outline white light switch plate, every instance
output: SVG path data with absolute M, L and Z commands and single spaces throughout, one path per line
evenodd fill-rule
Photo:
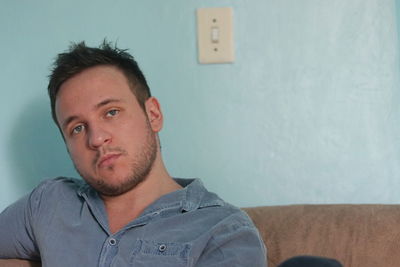
M 233 29 L 233 11 L 231 7 L 223 7 L 221 8 L 201 8 L 197 9 L 198 49 L 199 63 L 229 63 L 234 61 Z

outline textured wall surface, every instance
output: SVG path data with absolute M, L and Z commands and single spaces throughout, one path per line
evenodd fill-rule
M 97 45 L 105 37 L 130 50 L 142 67 L 155 96 L 159 98 L 165 114 L 165 126 L 161 136 L 165 161 L 173 177 L 201 177 L 208 188 L 234 204 L 244 206 L 303 203 L 400 203 L 400 113 L 398 36 L 396 10 L 396 2 L 389 0 L 343 0 L 327 1 L 305 0 L 223 0 L 219 1 L 177 0 L 123 0 L 55 1 L 3 0 L 0 4 L 0 104 L 2 108 L 0 119 L 0 209 L 17 199 L 43 179 L 60 175 L 76 176 L 57 130 L 51 120 L 46 92 L 47 80 L 52 59 L 73 41 L 86 40 L 89 45 Z M 232 64 L 199 65 L 197 59 L 195 10 L 199 7 L 230 6 L 234 8 L 234 30 L 236 61 Z

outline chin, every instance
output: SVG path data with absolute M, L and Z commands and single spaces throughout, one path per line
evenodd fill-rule
M 100 179 L 85 179 L 96 191 L 102 195 L 109 196 L 118 196 L 128 192 L 134 189 L 139 184 L 145 180 L 145 178 L 139 177 L 140 178 L 130 176 L 126 176 L 122 179 L 123 176 L 114 176 L 108 177 L 104 176 Z

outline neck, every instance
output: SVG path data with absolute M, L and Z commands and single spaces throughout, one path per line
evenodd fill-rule
M 110 232 L 114 233 L 118 231 L 127 224 L 136 218 L 151 204 L 162 196 L 182 188 L 181 186 L 174 181 L 168 173 L 161 159 L 158 156 L 155 161 L 152 169 L 144 181 L 143 181 L 130 191 L 118 196 L 101 196 L 104 202 L 108 217 Z

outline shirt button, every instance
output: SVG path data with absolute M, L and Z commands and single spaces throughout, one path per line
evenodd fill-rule
M 109 241 L 108 241 L 111 246 L 117 245 L 115 244 L 117 243 L 116 239 L 112 238 L 110 238 Z
M 158 249 L 159 249 L 160 252 L 164 252 L 167 248 L 168 247 L 164 244 L 161 244 Z

